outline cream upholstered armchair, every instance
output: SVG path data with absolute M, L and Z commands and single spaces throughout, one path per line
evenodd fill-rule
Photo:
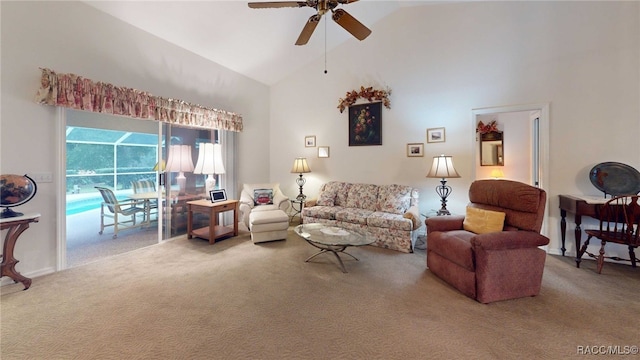
M 261 211 L 270 210 L 276 210 L 278 209 L 287 212 L 290 206 L 289 198 L 283 194 L 279 187 L 279 183 L 265 183 L 261 184 L 244 184 L 241 192 L 239 209 L 240 211 L 241 220 L 250 230 L 250 215 L 253 210 L 257 208 Z

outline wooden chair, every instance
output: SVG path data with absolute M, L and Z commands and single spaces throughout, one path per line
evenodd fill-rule
M 628 195 L 615 197 L 609 200 L 601 207 L 599 216 L 600 220 L 600 224 L 599 229 L 585 230 L 588 235 L 578 254 L 578 260 L 586 253 L 590 257 L 597 259 L 597 272 L 601 273 L 604 263 L 604 259 L 606 258 L 618 261 L 631 261 L 632 267 L 636 267 L 637 259 L 634 251 L 640 244 L 640 207 L 638 195 Z M 611 242 L 628 246 L 629 256 L 629 260 L 615 256 L 605 256 L 605 245 Z M 587 248 L 592 237 L 597 238 L 601 240 L 601 247 L 598 255 L 590 253 Z
M 134 200 L 130 200 L 118 201 L 112 190 L 102 187 L 94 187 L 99 190 L 104 200 L 101 204 L 101 222 L 99 234 L 104 232 L 105 227 L 112 226 L 114 227 L 114 232 L 113 239 L 117 238 L 118 232 L 121 227 L 128 228 L 138 227 L 147 224 L 147 222 L 137 223 L 137 213 L 145 213 L 145 209 L 137 206 L 138 202 Z M 105 218 L 113 218 L 113 223 L 109 224 L 105 224 Z M 125 220 L 120 220 L 123 218 L 121 217 L 130 218 Z

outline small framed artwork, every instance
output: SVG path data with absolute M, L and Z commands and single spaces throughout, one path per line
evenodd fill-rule
M 382 129 L 381 102 L 369 103 L 349 106 L 349 146 L 359 146 L 382 145 Z
M 408 143 L 407 146 L 407 156 L 410 157 L 423 157 L 424 155 L 424 144 L 422 143 Z
M 444 126 L 439 128 L 433 128 L 427 129 L 426 138 L 427 136 L 427 143 L 430 143 L 445 142 L 445 130 Z
M 330 150 L 329 146 L 319 146 L 318 149 L 318 158 L 329 158 L 329 150 Z
M 316 136 L 306 136 L 305 139 L 305 147 L 315 147 L 316 145 Z
M 210 192 L 210 196 L 211 202 L 218 202 L 227 200 L 227 198 L 226 191 L 223 189 L 219 189 L 221 190 L 211 190 Z

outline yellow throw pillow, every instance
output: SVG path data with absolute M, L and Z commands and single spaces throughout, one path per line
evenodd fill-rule
M 504 222 L 506 214 L 502 212 L 493 211 L 480 209 L 468 206 L 466 209 L 466 215 L 463 224 L 464 230 L 478 234 L 482 234 L 502 231 L 504 226 Z

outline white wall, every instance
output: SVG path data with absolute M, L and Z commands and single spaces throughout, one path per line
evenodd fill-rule
M 265 86 L 148 34 L 80 2 L 13 2 L 1 1 L 0 5 L 1 17 L 1 137 L 0 174 L 57 173 L 57 165 L 62 160 L 57 158 L 56 108 L 37 104 L 33 100 L 40 81 L 40 67 L 47 67 L 59 72 L 75 73 L 91 79 L 147 91 L 155 95 L 179 99 L 209 107 L 222 109 L 243 114 L 245 130 L 239 138 L 239 181 L 269 181 L 268 131 L 269 89 Z M 33 225 L 20 237 L 14 255 L 20 262 L 16 269 L 28 277 L 53 271 L 56 265 L 56 225 L 60 214 L 56 214 L 56 190 L 58 183 L 38 183 L 38 193 L 33 200 L 18 209 L 22 212 L 40 212 L 42 216 L 39 223 Z
M 472 180 L 476 142 L 471 141 L 475 128 L 470 120 L 472 109 L 525 104 L 550 103 L 550 163 L 548 188 L 550 252 L 560 253 L 558 194 L 598 194 L 587 177 L 590 168 L 601 161 L 619 161 L 640 169 L 640 144 L 637 140 L 640 129 L 640 2 L 470 2 L 403 8 L 372 26 L 373 34 L 363 42 L 352 40 L 328 54 L 328 74 L 323 74 L 324 58 L 271 87 L 271 179 L 283 184 L 284 191 L 292 197 L 296 192 L 295 175 L 288 172 L 295 156 L 307 156 L 311 169 L 305 191 L 310 196 L 316 195 L 320 185 L 329 179 L 383 184 L 397 183 L 415 186 L 421 190 L 421 213 L 440 208 L 434 188 L 439 182 L 424 178 L 432 156 L 444 153 L 453 156 L 461 178 L 447 181 L 454 188 L 447 207 L 453 212 L 462 213 L 467 202 L 467 190 Z M 392 87 L 391 110 L 383 109 L 383 146 L 348 147 L 347 112 L 341 114 L 336 108 L 339 98 L 359 86 Z M 317 135 L 317 144 L 331 146 L 331 158 L 318 160 L 315 148 L 304 148 L 304 135 Z M 446 142 L 426 144 L 426 128 L 446 126 Z M 425 142 L 425 158 L 406 157 L 406 143 Z M 573 253 L 573 234 L 569 230 L 567 248 Z M 311 41 L 323 41 L 321 33 Z

